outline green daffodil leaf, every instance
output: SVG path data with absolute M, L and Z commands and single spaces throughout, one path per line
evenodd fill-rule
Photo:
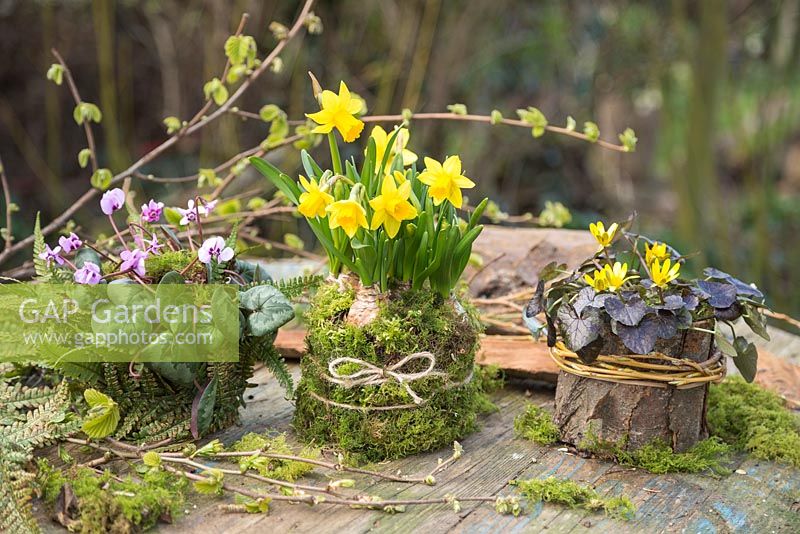
M 248 317 L 248 324 L 251 335 L 258 337 L 273 333 L 279 328 L 291 320 L 294 316 L 294 311 L 290 303 L 282 293 L 274 287 L 269 285 L 260 285 L 252 288 L 243 293 L 240 298 L 240 306 L 251 312 Z
M 110 397 L 94 389 L 91 388 L 84 391 L 84 397 L 90 408 L 84 420 L 82 427 L 83 432 L 93 439 L 100 439 L 111 435 L 116 429 L 120 419 L 120 412 L 117 403 Z

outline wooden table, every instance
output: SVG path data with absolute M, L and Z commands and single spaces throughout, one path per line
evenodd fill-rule
M 746 533 L 800 532 L 800 471 L 788 467 L 738 456 L 731 468 L 747 472 L 720 479 L 697 475 L 655 475 L 602 461 L 582 458 L 553 447 L 544 447 L 513 437 L 513 420 L 529 401 L 552 409 L 553 391 L 545 388 L 532 389 L 530 383 L 514 382 L 492 396 L 500 411 L 481 418 L 482 429 L 462 440 L 465 455 L 437 477 L 438 485 L 430 487 L 378 481 L 357 477 L 357 487 L 386 498 L 421 498 L 456 493 L 464 495 L 494 495 L 510 493 L 509 479 L 555 476 L 593 485 L 603 494 L 626 493 L 639 508 L 633 521 L 622 522 L 585 512 L 542 503 L 518 517 L 498 515 L 489 504 L 463 503 L 463 510 L 456 514 L 447 506 L 409 507 L 405 513 L 390 515 L 380 512 L 321 505 L 313 507 L 275 503 L 269 515 L 224 514 L 216 506 L 224 500 L 189 493 L 188 513 L 172 525 L 161 526 L 160 532 L 186 533 L 191 532 L 312 532 L 316 534 L 350 532 L 422 532 L 429 534 L 444 532 L 490 533 L 495 532 L 637 532 Z M 217 435 L 227 444 L 247 432 L 271 430 L 289 431 L 293 406 L 283 398 L 283 391 L 263 369 L 254 378 L 259 383 L 242 414 L 242 424 Z M 449 457 L 449 449 L 378 465 L 377 469 L 411 475 L 428 473 L 439 457 Z M 310 474 L 309 478 L 324 484 L 323 472 Z M 51 523 L 46 529 L 64 532 Z M 292 364 L 295 376 L 299 370 Z

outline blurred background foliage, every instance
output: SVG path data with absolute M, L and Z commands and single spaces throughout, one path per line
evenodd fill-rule
M 326 87 L 335 87 L 342 78 L 367 101 L 372 114 L 444 110 L 449 103 L 465 103 L 471 113 L 487 114 L 495 107 L 511 118 L 516 108 L 537 105 L 554 125 L 564 124 L 567 115 L 599 123 L 602 138 L 612 140 L 629 125 L 640 138 L 636 154 L 621 154 L 550 133 L 536 140 L 524 129 L 468 123 L 412 123 L 410 149 L 439 158 L 457 152 L 480 189 L 510 214 L 538 213 L 549 199 L 561 201 L 573 211 L 572 227 L 581 228 L 597 217 L 620 220 L 637 211 L 639 230 L 700 256 L 689 263 L 698 271 L 707 263 L 759 284 L 776 310 L 800 313 L 800 20 L 800 0 L 539 1 L 513 0 L 321 0 L 314 8 L 326 27 L 323 35 L 302 37 L 286 47 L 283 73 L 264 75 L 238 105 L 253 112 L 268 102 L 278 104 L 294 120 L 315 109 L 306 72 L 311 69 Z M 101 164 L 118 172 L 165 137 L 162 118 L 172 115 L 187 119 L 203 104 L 202 84 L 220 73 L 224 64 L 223 45 L 245 10 L 252 15 L 246 31 L 257 39 L 261 56 L 276 43 L 267 27 L 273 19 L 289 25 L 300 7 L 296 1 L 229 0 L 95 1 L 0 0 L 0 148 L 20 212 L 15 214 L 15 235 L 28 235 L 37 208 L 47 222 L 89 187 L 89 172 L 78 167 L 76 154 L 86 143 L 71 118 L 73 105 L 66 90 L 43 79 L 55 45 L 69 63 L 85 100 L 97 103 L 105 115 L 98 132 Z M 159 176 L 181 176 L 216 165 L 267 137 L 267 124 L 227 116 L 145 169 Z M 146 183 L 142 194 L 184 203 L 191 188 Z M 304 227 L 292 220 L 263 222 L 262 233 L 277 239 L 287 230 L 308 237 Z M 283 168 L 299 168 L 298 152 L 290 148 L 272 155 Z M 239 192 L 267 185 L 250 171 L 236 182 Z M 98 212 L 85 208 L 76 223 L 90 228 Z M 314 153 L 324 159 L 324 144 Z

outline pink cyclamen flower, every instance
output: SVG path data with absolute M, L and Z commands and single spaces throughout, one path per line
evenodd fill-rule
M 234 252 L 232 248 L 226 246 L 225 240 L 221 237 L 217 236 L 205 240 L 202 246 L 198 251 L 198 259 L 203 263 L 209 264 L 213 258 L 220 263 L 229 261 L 234 257 Z
M 145 260 L 148 256 L 147 252 L 137 249 L 122 251 L 120 256 L 123 261 L 120 267 L 121 272 L 131 271 L 140 276 L 145 276 L 146 272 L 145 267 Z
M 164 202 L 157 202 L 152 199 L 147 204 L 143 204 L 141 210 L 141 216 L 143 221 L 153 223 L 158 221 L 161 217 L 164 206 Z
M 180 225 L 186 225 L 197 221 L 198 214 L 205 214 L 203 209 L 201 209 L 201 206 L 195 206 L 195 201 L 192 199 L 190 199 L 187 204 L 187 209 L 177 208 L 176 209 L 182 217 L 180 221 Z
M 200 214 L 206 216 L 212 213 L 216 206 L 219 200 L 213 200 L 206 202 L 201 202 L 199 208 Z
M 150 240 L 146 239 L 142 236 L 136 235 L 134 238 L 135 243 L 139 248 L 144 250 L 148 254 L 160 255 L 160 250 L 164 245 L 158 242 L 158 237 L 154 234 Z
M 59 238 L 59 244 L 63 250 L 64 253 L 68 253 L 78 249 L 82 246 L 82 242 L 80 238 L 74 233 L 70 233 L 70 236 L 63 236 Z
M 65 261 L 60 255 L 62 250 L 62 246 L 57 246 L 51 249 L 49 245 L 45 244 L 45 250 L 39 254 L 39 258 L 45 260 L 48 268 L 54 260 L 57 265 L 64 265 Z
M 80 284 L 95 285 L 99 283 L 102 279 L 100 267 L 94 263 L 86 261 L 81 268 L 75 271 L 74 276 L 74 281 Z
M 101 209 L 103 213 L 110 216 L 124 205 L 125 199 L 125 194 L 121 188 L 115 188 L 104 193 L 100 201 Z

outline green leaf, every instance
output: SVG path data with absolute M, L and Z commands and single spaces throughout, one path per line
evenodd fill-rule
M 272 182 L 293 204 L 298 205 L 300 192 L 299 186 L 290 178 L 269 162 L 261 158 L 253 157 L 249 160 L 255 168 Z
M 548 121 L 544 114 L 537 108 L 533 107 L 529 107 L 526 109 L 517 109 L 517 114 L 521 120 L 532 127 L 532 135 L 536 138 L 541 137 L 545 132 Z
M 250 311 L 248 322 L 250 334 L 257 337 L 263 336 L 274 332 L 294 317 L 294 311 L 290 303 L 278 289 L 269 285 L 261 285 L 249 289 L 240 296 L 240 307 Z
M 587 137 L 590 142 L 596 142 L 599 138 L 599 134 L 600 134 L 598 125 L 595 123 L 590 121 L 584 122 L 584 128 L 583 132 Z
M 218 177 L 215 170 L 211 168 L 200 168 L 198 172 L 197 188 L 208 187 L 215 187 L 222 183 L 222 179 Z
M 715 329 L 715 344 L 718 349 L 726 355 L 732 357 L 737 357 L 737 352 L 734 346 L 720 329 L 720 325 L 718 322 Z
M 91 150 L 88 148 L 83 148 L 78 154 L 78 163 L 81 168 L 86 168 L 89 162 L 91 154 Z
M 94 389 L 91 388 L 84 391 L 84 397 L 90 409 L 85 418 L 81 428 L 91 439 L 100 439 L 109 436 L 116 430 L 120 417 L 120 412 L 117 403 L 110 397 Z
M 193 487 L 198 493 L 211 495 L 218 494 L 222 494 L 224 473 L 218 469 L 213 469 L 213 468 L 202 472 L 201 476 L 206 477 L 202 480 L 198 480 L 194 482 Z
M 752 382 L 756 376 L 757 370 L 758 353 L 755 345 L 738 335 L 734 341 L 734 346 L 737 354 L 734 360 L 735 365 L 747 382 Z
M 79 102 L 74 109 L 73 114 L 73 118 L 78 125 L 82 125 L 86 121 L 100 123 L 102 119 L 102 114 L 99 108 L 94 104 L 86 102 Z
M 108 189 L 112 182 L 113 176 L 110 170 L 105 168 L 101 168 L 94 172 L 91 177 L 90 182 L 93 187 L 99 190 L 104 191 Z
M 743 316 L 744 321 L 751 329 L 755 333 L 769 342 L 770 338 L 767 328 L 766 318 L 754 305 L 747 303 L 743 305 L 745 312 Z
M 208 431 L 212 423 L 217 394 L 218 380 L 216 376 L 209 381 L 209 382 L 196 396 L 192 403 L 190 429 L 194 438 L 197 439 Z
M 566 122 L 566 129 L 569 131 L 574 131 L 576 127 L 576 123 L 575 119 L 571 116 L 568 116 Z
M 491 111 L 490 117 L 490 121 L 492 125 L 495 125 L 500 124 L 503 119 L 503 115 L 502 114 L 499 110 L 495 109 Z
M 211 81 L 205 83 L 203 89 L 206 100 L 211 99 L 219 106 L 225 103 L 228 99 L 228 90 L 219 78 L 214 77 Z
M 295 250 L 304 250 L 304 242 L 300 237 L 295 234 L 288 233 L 284 235 L 284 243 L 291 248 Z
M 165 219 L 166 219 L 168 223 L 174 226 L 180 226 L 180 222 L 182 218 L 181 214 L 174 208 L 166 207 L 164 210 Z
M 225 54 L 231 64 L 235 66 L 245 64 L 251 65 L 255 59 L 257 51 L 256 43 L 253 37 L 248 35 L 233 35 L 228 38 L 224 45 Z
M 456 103 L 445 106 L 447 110 L 456 115 L 467 115 L 468 112 L 466 104 Z
M 261 107 L 259 111 L 259 117 L 265 122 L 271 122 L 281 116 L 286 116 L 285 112 L 281 110 L 281 108 L 274 104 L 268 104 Z
M 167 134 L 172 134 L 177 132 L 183 127 L 182 123 L 180 119 L 174 116 L 169 116 L 164 119 L 163 122 L 167 130 Z
M 63 75 L 64 69 L 62 65 L 58 63 L 53 63 L 48 69 L 46 74 L 46 78 L 51 81 L 60 86 L 63 82 Z
M 159 467 L 162 461 L 160 456 L 157 452 L 153 451 L 148 451 L 142 456 L 142 460 L 145 465 L 149 467 Z
M 631 128 L 626 128 L 622 134 L 619 134 L 619 139 L 623 146 L 626 152 L 631 152 L 635 151 L 636 144 L 638 140 L 633 129 Z

